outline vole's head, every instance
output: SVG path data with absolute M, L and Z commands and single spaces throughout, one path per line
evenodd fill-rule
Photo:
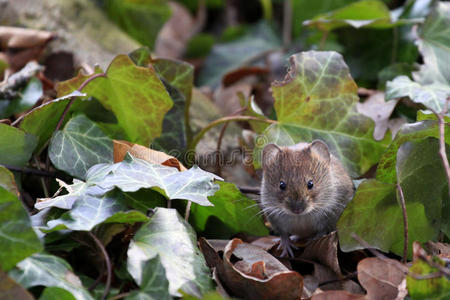
M 292 215 L 300 215 L 312 213 L 326 206 L 333 197 L 333 191 L 330 168 L 330 163 L 331 157 L 327 145 L 318 139 L 309 144 L 303 143 L 288 147 L 280 147 L 274 144 L 267 145 L 263 150 L 262 162 L 263 168 L 263 179 L 261 200 L 264 207 L 277 213 L 286 213 Z

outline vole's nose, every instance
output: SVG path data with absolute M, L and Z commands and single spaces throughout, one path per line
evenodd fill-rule
M 289 207 L 292 212 L 296 214 L 300 214 L 303 213 L 306 207 L 305 203 L 304 201 L 294 200 L 289 202 Z

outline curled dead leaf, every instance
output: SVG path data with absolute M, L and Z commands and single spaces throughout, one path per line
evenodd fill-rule
M 151 163 L 163 165 L 176 168 L 180 171 L 186 171 L 187 169 L 176 158 L 165 153 L 160 151 L 153 150 L 143 146 L 126 141 L 118 140 L 113 140 L 113 149 L 114 163 L 121 162 L 124 158 L 127 152 L 133 156 L 147 161 Z
M 219 273 L 228 288 L 235 294 L 246 299 L 299 299 L 301 295 L 303 287 L 303 277 L 295 271 L 291 271 L 275 258 L 262 249 L 256 246 L 242 242 L 240 239 L 233 239 L 226 247 L 224 253 L 223 267 L 224 274 Z M 254 277 L 255 273 L 259 276 Z

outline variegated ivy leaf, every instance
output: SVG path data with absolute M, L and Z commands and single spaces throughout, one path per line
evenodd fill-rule
M 197 245 L 196 233 L 189 224 L 179 215 L 175 209 L 157 208 L 154 214 L 149 221 L 140 228 L 132 240 L 128 249 L 128 254 L 127 269 L 136 282 L 142 286 L 146 279 L 146 275 L 145 262 L 159 255 L 163 267 L 169 283 L 169 291 L 172 296 L 179 296 L 179 290 L 191 295 L 201 298 L 203 294 L 212 290 L 212 282 L 204 258 Z
M 309 142 L 315 139 L 321 139 L 326 142 L 332 153 L 341 160 L 353 176 L 361 175 L 377 162 L 391 139 L 390 134 L 386 134 L 382 141 L 376 141 L 373 136 L 374 128 L 374 121 L 356 111 L 356 105 L 358 101 L 357 88 L 341 55 L 335 52 L 325 52 L 309 51 L 293 55 L 290 59 L 290 68 L 286 80 L 272 85 L 273 95 L 275 99 L 275 107 L 278 123 L 268 127 L 263 134 L 266 139 L 259 139 L 263 143 L 257 143 L 255 157 L 257 166 L 259 166 L 261 151 L 266 143 L 275 143 L 279 145 L 290 145 L 300 142 Z
M 392 81 L 387 82 L 386 89 L 386 99 L 404 97 L 408 97 L 415 102 L 424 104 L 428 108 L 432 109 L 437 112 L 441 112 L 448 97 L 450 97 L 450 70 L 449 66 L 450 48 L 450 3 L 438 2 L 421 27 L 419 37 L 416 42 L 422 55 L 424 62 L 419 71 L 413 73 L 414 81 L 405 76 L 401 76 L 397 77 Z
M 158 191 L 170 199 L 182 199 L 189 200 L 195 203 L 208 206 L 212 205 L 206 197 L 213 195 L 220 188 L 212 181 L 216 179 L 221 180 L 221 178 L 211 173 L 204 171 L 197 166 L 193 166 L 190 170 L 180 172 L 175 168 L 150 163 L 144 160 L 132 157 L 128 153 L 123 162 L 112 165 L 99 164 L 93 167 L 88 171 L 88 180 L 103 189 L 110 190 L 116 187 L 126 192 L 133 192 L 143 188 L 151 188 Z M 89 178 L 93 177 L 97 179 L 90 181 Z M 100 174 L 104 174 L 103 178 Z
M 79 278 L 74 274 L 70 265 L 62 259 L 52 255 L 42 254 L 36 254 L 20 262 L 15 269 L 9 272 L 9 274 L 16 282 L 20 283 L 23 287 L 28 288 L 36 286 L 55 287 L 60 287 L 70 292 L 77 300 L 93 300 L 93 298 L 83 286 Z
M 51 140 L 49 148 L 49 156 L 55 167 L 66 172 L 75 177 L 84 179 L 87 171 L 92 166 L 101 163 L 109 163 L 113 161 L 113 144 L 111 139 L 93 122 L 83 115 L 77 115 L 70 120 L 62 130 L 55 133 Z
M 121 191 L 114 190 L 115 186 L 125 192 L 133 192 L 143 188 L 151 188 L 171 199 L 186 199 L 201 205 L 212 205 L 206 197 L 214 195 L 219 188 L 212 180 L 220 178 L 211 173 L 202 170 L 196 166 L 186 171 L 180 172 L 175 168 L 150 163 L 127 154 L 124 161 L 116 164 L 99 164 L 92 167 L 87 173 L 85 182 L 75 179 L 72 185 L 61 184 L 69 193 L 52 198 L 39 199 L 34 207 L 41 209 L 56 207 L 69 210 L 58 218 L 46 222 L 47 228 L 40 228 L 45 231 L 62 229 L 81 230 L 89 230 L 102 222 L 126 222 L 130 223 L 147 220 L 144 214 L 135 215 L 135 211 L 126 211 L 127 207 Z M 122 213 L 127 213 L 127 218 L 120 217 Z

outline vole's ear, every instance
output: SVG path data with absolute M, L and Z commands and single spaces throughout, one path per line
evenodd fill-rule
M 321 140 L 314 140 L 310 145 L 311 154 L 312 152 L 327 162 L 331 161 L 330 160 L 330 156 L 329 149 L 325 142 L 324 142 Z
M 269 144 L 264 147 L 262 155 L 262 165 L 264 170 L 267 167 L 276 160 L 277 154 L 282 151 L 277 145 L 273 144 Z

